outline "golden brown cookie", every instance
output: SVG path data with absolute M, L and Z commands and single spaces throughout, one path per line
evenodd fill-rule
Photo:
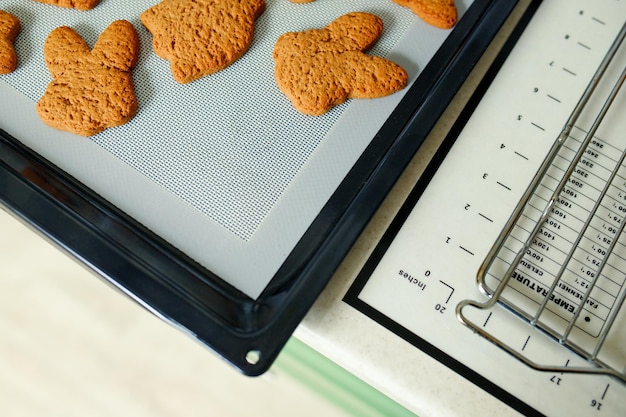
M 0 74 L 7 74 L 15 70 L 18 62 L 17 55 L 13 44 L 21 29 L 21 25 L 19 19 L 12 14 L 2 10 L 0 10 Z
M 158 56 L 169 61 L 174 79 L 180 83 L 188 83 L 221 70 L 240 58 L 249 48 L 253 40 L 255 21 L 265 9 L 265 0 L 165 0 L 140 14 L 140 19 L 144 26 L 153 34 L 153 49 Z
M 383 29 L 383 21 L 374 14 L 355 12 L 339 17 L 324 28 L 283 34 L 278 39 L 274 48 L 275 76 L 278 87 L 287 96 L 298 111 L 310 115 L 321 115 L 333 107 L 351 98 L 375 98 L 385 96 L 403 89 L 407 83 L 407 73 L 402 67 L 384 58 L 367 55 L 363 52 L 372 46 L 379 38 Z
M 80 10 L 91 10 L 99 4 L 101 0 L 34 0 L 43 3 L 54 5 L 61 7 L 68 8 L 74 8 Z
M 392 0 L 402 6 L 410 8 L 413 12 L 425 22 L 436 27 L 444 29 L 450 29 L 457 23 L 457 9 L 454 0 Z
M 71 28 L 64 26 L 53 30 L 45 41 L 44 48 L 44 59 L 53 79 L 42 97 L 37 104 L 36 109 L 42 120 L 51 127 L 85 136 L 95 135 L 107 128 L 122 125 L 134 117 L 138 107 L 131 72 L 137 62 L 139 54 L 139 37 L 132 24 L 123 19 L 112 23 L 100 36 L 91 50 L 82 37 Z

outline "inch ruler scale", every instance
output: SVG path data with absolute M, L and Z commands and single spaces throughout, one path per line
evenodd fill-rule
M 431 179 L 424 185 L 417 184 L 408 214 L 384 249 L 376 252 L 359 278 L 357 299 L 396 324 L 410 342 L 428 352 L 442 352 L 460 365 L 455 370 L 469 378 L 476 372 L 481 380 L 507 393 L 501 398 L 526 414 L 558 416 L 626 416 L 626 383 L 619 375 L 624 369 L 602 373 L 568 373 L 572 369 L 593 369 L 584 354 L 589 348 L 579 340 L 602 337 L 604 323 L 609 319 L 617 330 L 609 339 L 616 347 L 598 361 L 614 369 L 626 364 L 626 314 L 611 313 L 611 306 L 623 299 L 626 263 L 613 258 L 603 274 L 615 276 L 600 283 L 599 290 L 586 299 L 584 289 L 593 280 L 585 279 L 600 262 L 601 255 L 582 259 L 579 251 L 572 257 L 582 269 L 580 283 L 571 280 L 566 289 L 557 286 L 545 315 L 538 319 L 531 312 L 538 304 L 529 288 L 506 289 L 504 302 L 489 302 L 502 278 L 495 273 L 477 280 L 477 273 L 551 151 L 550 150 L 626 21 L 626 2 L 614 0 L 585 1 L 550 0 L 541 4 L 529 23 Z M 588 188 L 597 188 L 598 175 L 617 163 L 616 177 L 626 185 L 626 170 L 620 169 L 619 154 L 626 150 L 625 126 L 626 94 L 621 91 L 601 127 L 591 139 L 571 180 L 566 183 L 564 192 L 583 194 Z M 544 205 L 564 171 L 563 165 L 572 160 L 608 93 L 602 83 L 598 95 L 576 121 L 558 160 L 547 173 L 554 176 L 530 201 L 537 206 Z M 556 235 L 556 227 L 571 228 L 576 212 L 563 197 L 555 206 L 547 222 L 524 253 L 536 262 L 528 263 L 527 276 L 542 270 L 559 245 L 543 233 Z M 604 250 L 622 221 L 609 219 L 613 212 L 604 208 L 606 220 L 592 227 L 610 229 L 596 232 L 595 243 L 586 238 L 587 251 Z M 471 304 L 487 303 L 489 308 L 463 310 L 466 319 L 476 324 L 476 331 L 498 336 L 494 337 L 511 348 L 509 353 L 464 326 L 455 315 L 456 307 Z M 606 74 L 608 79 L 616 79 L 626 65 L 626 48 L 622 44 Z M 565 346 L 571 329 L 551 316 L 575 316 L 570 348 Z M 615 213 L 620 213 L 620 194 L 626 195 L 626 189 L 610 191 Z M 497 259 L 506 267 L 515 254 L 506 246 Z M 524 220 L 518 229 L 532 229 L 538 218 L 536 213 Z M 515 247 L 519 249 L 524 238 L 517 230 Z M 624 243 L 616 243 L 617 252 L 624 251 Z M 527 363 L 551 365 L 531 367 Z

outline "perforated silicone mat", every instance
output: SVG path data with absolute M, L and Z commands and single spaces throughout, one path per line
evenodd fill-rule
M 387 0 L 319 0 L 306 4 L 295 4 L 287 0 L 267 0 L 267 9 L 257 21 L 254 41 L 248 53 L 225 70 L 184 86 L 174 82 L 167 63 L 152 52 L 150 33 L 139 23 L 139 13 L 159 2 L 152 0 L 117 1 L 104 0 L 92 11 L 75 11 L 23 0 L 0 0 L 0 7 L 20 17 L 23 29 L 16 42 L 20 65 L 14 73 L 0 77 L 0 92 L 4 106 L 0 120 L 17 137 L 222 278 L 253 298 L 258 296 L 401 98 L 403 92 L 377 100 L 353 100 L 318 118 L 299 114 L 279 91 L 274 81 L 272 51 L 277 37 L 286 32 L 322 27 L 346 12 L 361 11 L 376 13 L 386 23 L 383 35 L 369 53 L 390 58 L 407 68 L 412 82 L 449 33 L 424 24 L 409 10 Z M 42 95 L 50 79 L 42 54 L 44 40 L 53 29 L 64 24 L 75 28 L 91 46 L 103 30 L 115 19 L 128 19 L 140 33 L 141 55 L 133 74 L 140 111 L 131 122 L 86 139 L 43 127 L 34 113 L 34 104 Z M 471 2 L 457 2 L 461 15 Z

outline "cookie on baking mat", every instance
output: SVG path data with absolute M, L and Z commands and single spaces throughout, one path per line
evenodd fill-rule
M 21 29 L 21 25 L 19 19 L 11 13 L 1 10 L 0 11 L 0 74 L 8 74 L 16 69 L 18 61 L 16 51 L 13 44 Z
M 248 49 L 252 43 L 256 20 L 265 10 L 265 0 L 165 0 L 141 13 L 140 20 L 153 36 L 153 49 L 158 56 L 169 61 L 174 79 L 180 83 L 188 83 L 221 70 L 225 68 L 241 57 Z
M 450 29 L 457 23 L 457 9 L 454 0 L 392 0 L 402 6 L 410 8 L 413 12 L 425 22 L 436 27 L 444 29 Z
M 383 21 L 377 16 L 369 13 L 355 12 L 341 16 L 322 29 L 314 29 L 301 32 L 291 32 L 281 35 L 276 42 L 273 55 L 275 62 L 275 76 L 278 87 L 287 96 L 298 111 L 310 115 L 320 115 L 351 98 L 375 98 L 385 96 L 403 89 L 407 83 L 407 72 L 395 63 L 380 57 L 368 55 L 363 52 L 372 46 L 379 38 L 383 29 Z
M 122 125 L 134 117 L 138 108 L 131 72 L 137 63 L 139 52 L 139 37 L 132 24 L 124 20 L 112 22 L 100 36 L 91 50 L 82 37 L 72 28 L 64 26 L 53 30 L 45 41 L 44 48 L 44 59 L 53 79 L 35 108 L 43 121 L 51 127 L 85 136 L 97 134 L 107 128 Z
M 80 10 L 91 10 L 99 4 L 101 0 L 34 0 L 43 3 L 44 3 L 66 8 L 74 8 Z

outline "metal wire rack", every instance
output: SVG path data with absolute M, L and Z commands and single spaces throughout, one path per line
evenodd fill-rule
M 626 24 L 613 43 L 532 181 L 482 265 L 478 277 L 480 287 L 490 298 L 485 302 L 466 300 L 457 305 L 457 316 L 462 323 L 535 369 L 546 371 L 612 375 L 626 384 L 626 310 L 623 306 L 626 295 L 626 238 L 623 233 L 626 223 L 626 136 L 608 143 L 597 137 L 596 133 L 614 104 L 626 77 L 626 65 L 623 61 L 623 42 L 626 32 Z M 584 359 L 585 366 L 546 365 L 530 357 L 469 319 L 465 309 L 471 306 L 480 310 L 492 310 L 497 304 L 511 311 L 525 322 Z M 610 86 L 602 96 L 601 105 L 589 106 L 593 98 L 597 103 L 598 85 L 609 82 Z M 577 124 L 584 113 L 587 118 L 591 110 L 594 114 L 590 128 L 583 130 Z M 617 67 L 617 76 L 607 81 L 607 69 Z

